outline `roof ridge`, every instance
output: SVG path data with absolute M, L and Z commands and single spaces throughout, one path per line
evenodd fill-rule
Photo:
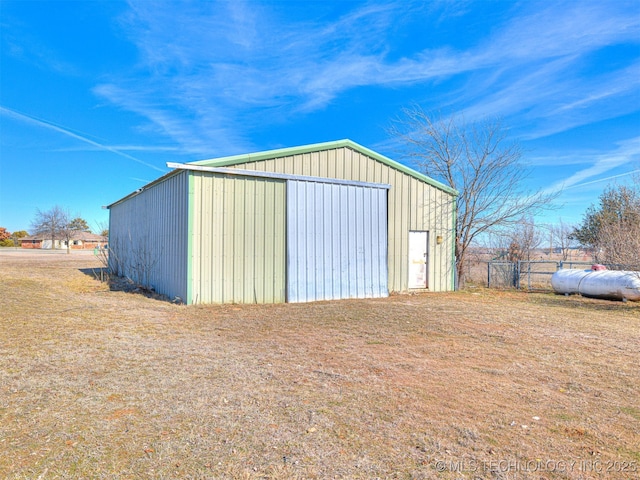
M 363 146 L 349 139 L 344 139 L 340 140 L 269 150 L 246 154 L 235 155 L 191 162 L 186 165 L 195 165 L 215 167 L 230 166 L 239 164 L 252 162 L 319 151 L 346 147 L 359 152 L 418 179 L 450 194 L 457 196 L 458 192 L 454 189 L 411 168 Z

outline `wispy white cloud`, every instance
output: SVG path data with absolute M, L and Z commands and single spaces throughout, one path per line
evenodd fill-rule
M 527 130 L 521 139 L 534 139 L 569 130 L 576 127 L 623 115 L 638 109 L 637 99 L 640 91 L 637 80 L 639 73 L 637 59 L 630 65 L 615 66 L 605 73 L 591 67 L 592 57 L 603 49 L 614 46 L 639 43 L 640 9 L 635 8 L 635 14 L 609 5 L 583 3 L 560 6 L 552 4 L 545 9 L 509 19 L 492 37 L 483 40 L 475 47 L 467 51 L 468 81 L 455 92 L 458 100 L 453 106 L 471 105 L 464 108 L 465 117 L 471 120 L 487 116 L 499 116 L 512 118 Z
M 122 108 L 135 113 L 148 120 L 150 124 L 142 126 L 140 130 L 153 130 L 154 134 L 160 133 L 174 140 L 180 145 L 183 152 L 197 154 L 206 153 L 212 150 L 224 150 L 230 146 L 241 144 L 240 135 L 233 129 L 227 127 L 224 122 L 233 123 L 233 119 L 227 117 L 219 107 L 209 101 L 191 100 L 191 105 L 183 105 L 187 100 L 171 100 L 172 93 L 164 98 L 159 98 L 162 88 L 148 85 L 143 88 L 132 86 L 128 90 L 127 85 L 119 86 L 112 84 L 102 84 L 93 89 L 95 93 L 105 98 Z M 206 109 L 206 114 L 202 116 L 199 112 Z M 179 91 L 185 91 L 189 87 L 181 87 Z M 170 108 L 166 108 L 165 104 L 171 104 Z
M 611 175 L 605 177 L 595 178 L 605 174 L 613 170 L 627 165 L 631 166 L 640 162 L 640 136 L 617 143 L 619 147 L 609 153 L 594 155 L 592 158 L 586 157 L 583 162 L 589 166 L 574 173 L 567 178 L 557 182 L 546 189 L 547 192 L 554 192 L 560 190 L 565 190 L 598 183 L 621 177 L 629 176 L 639 170 L 631 170 L 619 174 Z
M 478 98 L 461 111 L 468 120 L 474 120 L 495 116 L 507 118 L 511 126 L 519 129 L 519 140 L 531 140 L 541 138 L 605 120 L 622 116 L 637 111 L 639 106 L 637 99 L 640 94 L 636 79 L 640 76 L 640 62 L 621 70 L 604 74 L 594 74 L 589 80 L 568 76 L 565 72 L 575 67 L 576 59 L 568 57 L 555 60 L 536 68 L 521 72 L 520 76 L 507 83 L 500 82 L 495 88 L 487 88 L 487 94 Z
M 117 155 L 141 164 L 158 171 L 164 172 L 167 170 L 155 166 L 121 151 L 109 146 L 101 144 L 84 136 L 75 133 L 68 129 L 48 121 L 37 118 L 0 105 L 0 114 L 19 121 L 40 127 L 48 129 L 72 138 L 90 145 L 101 150 L 107 151 Z
M 507 60 L 520 63 L 530 63 L 537 60 L 565 56 L 581 55 L 604 46 L 624 41 L 637 41 L 637 33 L 640 20 L 624 8 L 618 8 L 623 2 L 618 5 L 584 1 L 586 2 L 548 3 L 541 10 L 540 3 L 530 2 L 531 11 L 508 20 L 504 27 L 480 46 L 478 51 L 485 53 L 477 55 L 486 63 L 503 63 Z
M 129 145 L 106 145 L 98 147 L 98 146 L 87 145 L 85 146 L 74 146 L 52 149 L 52 151 L 63 152 L 92 151 L 98 151 L 102 150 L 106 147 L 122 152 L 134 151 L 149 152 L 172 152 L 183 153 L 183 149 L 176 146 L 161 146 Z
M 222 153 L 247 149 L 249 133 L 258 122 L 284 122 L 294 116 L 322 108 L 348 88 L 370 84 L 373 78 L 379 78 L 386 41 L 384 33 L 394 22 L 394 10 L 406 15 L 408 8 L 399 9 L 397 4 L 370 4 L 351 11 L 334 21 L 286 23 L 261 3 L 229 2 L 211 2 L 174 8 L 171 4 L 153 4 L 131 2 L 131 13 L 121 22 L 142 55 L 133 79 L 115 76 L 110 81 L 96 86 L 93 92 L 123 108 L 137 113 L 150 121 L 157 130 L 174 139 L 191 152 Z
M 24 62 L 35 66 L 43 70 L 52 71 L 65 76 L 76 76 L 80 74 L 78 67 L 72 63 L 64 60 L 60 57 L 59 53 L 39 40 L 33 35 L 28 32 L 20 22 L 13 19 L 8 15 L 9 19 L 3 18 L 0 24 L 2 29 L 2 47 L 5 53 L 10 56 L 19 59 Z
M 233 2 L 157 3 L 130 1 L 130 10 L 120 24 L 140 52 L 140 61 L 132 75 L 115 76 L 94 88 L 96 94 L 147 119 L 154 128 L 177 141 L 187 150 L 200 153 L 226 153 L 249 149 L 249 133 L 260 121 L 281 122 L 323 108 L 352 88 L 363 86 L 393 88 L 404 85 L 425 85 L 430 89 L 439 82 L 461 76 L 468 79 L 463 88 L 441 94 L 455 108 L 471 104 L 464 114 L 472 119 L 477 116 L 522 114 L 529 123 L 529 139 L 626 113 L 633 107 L 627 99 L 639 90 L 633 79 L 638 70 L 637 65 L 619 68 L 606 75 L 575 76 L 586 56 L 608 46 L 638 41 L 640 18 L 623 6 L 590 2 L 512 7 L 507 17 L 500 18 L 492 34 L 463 50 L 443 43 L 396 58 L 393 53 L 394 37 L 410 19 L 423 18 L 431 20 L 438 15 L 474 15 L 472 6 L 464 4 L 454 12 L 448 3 L 425 6 L 416 2 L 397 2 L 350 4 L 342 15 L 290 20 L 272 4 L 240 1 Z M 430 98 L 428 108 L 438 108 L 442 100 Z M 618 98 L 606 109 L 599 108 L 603 101 Z

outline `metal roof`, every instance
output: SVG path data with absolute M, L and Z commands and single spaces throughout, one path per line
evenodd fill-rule
M 185 164 L 168 162 L 167 166 L 173 170 L 124 197 L 106 206 L 107 209 L 123 201 L 136 195 L 145 189 L 160 182 L 184 169 L 215 171 L 219 173 L 253 176 L 267 176 L 273 178 L 305 179 L 301 176 L 265 172 L 259 172 L 252 170 L 228 169 L 222 168 L 239 164 L 308 153 L 341 148 L 348 148 L 361 153 L 443 191 L 454 196 L 458 195 L 457 191 L 444 184 L 433 179 L 415 170 L 354 142 L 348 139 L 336 141 L 312 144 L 303 146 L 271 150 L 260 152 L 190 162 Z M 374 186 L 390 189 L 389 185 L 334 179 L 323 177 L 306 177 L 307 181 L 345 183 L 364 186 Z
M 213 167 L 222 167 L 251 162 L 320 151 L 342 148 L 348 148 L 361 153 L 393 168 L 401 171 L 452 195 L 457 196 L 458 192 L 450 187 L 427 176 L 415 170 L 354 142 L 348 139 L 338 140 L 338 141 L 319 143 L 302 146 L 231 156 L 217 158 L 192 162 L 188 165 L 197 165 Z
M 70 240 L 93 241 L 106 242 L 107 237 L 89 232 L 77 231 L 71 232 Z M 51 235 L 48 233 L 41 233 L 28 236 L 21 238 L 18 240 L 25 241 L 51 240 Z M 59 234 L 54 236 L 56 240 L 65 239 L 65 235 Z

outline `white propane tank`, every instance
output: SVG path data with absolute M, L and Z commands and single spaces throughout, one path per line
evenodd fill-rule
M 579 294 L 585 296 L 597 298 L 640 301 L 640 272 L 602 270 L 598 269 L 582 270 L 563 269 L 554 273 L 550 280 L 555 292 L 563 294 Z

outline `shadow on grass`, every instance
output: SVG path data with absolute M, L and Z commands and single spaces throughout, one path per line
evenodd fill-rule
M 110 291 L 130 293 L 143 295 L 148 298 L 175 303 L 181 303 L 179 299 L 172 302 L 167 296 L 157 293 L 151 288 L 140 285 L 126 277 L 120 277 L 110 274 L 108 267 L 99 267 L 95 268 L 83 268 L 79 269 L 80 272 L 98 281 L 108 284 Z
M 110 290 L 113 291 L 133 292 L 140 287 L 133 282 L 133 281 L 127 278 L 115 276 L 109 273 L 109 269 L 106 267 L 97 267 L 93 268 L 81 268 L 79 271 L 95 280 L 108 284 Z
M 102 282 L 107 282 L 109 278 L 108 268 L 104 267 L 98 267 L 94 268 L 83 268 L 79 269 L 80 272 L 92 278 Z
M 107 284 L 112 292 L 121 292 L 137 294 L 156 300 L 178 304 L 184 304 L 183 300 L 179 297 L 175 297 L 173 300 L 165 295 L 159 293 L 149 286 L 141 285 L 126 277 L 118 277 L 109 273 L 108 267 L 97 267 L 95 268 L 79 268 L 78 270 L 84 274 L 100 282 Z

